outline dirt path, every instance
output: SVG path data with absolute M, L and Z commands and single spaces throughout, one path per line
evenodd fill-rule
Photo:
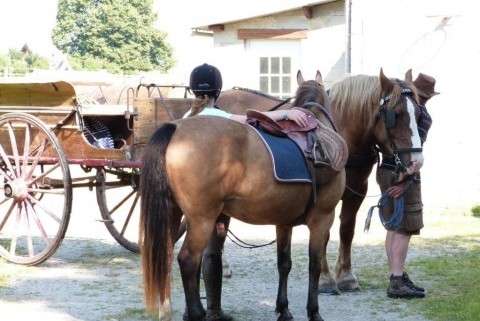
M 9 275 L 6 287 L 0 289 L 0 321 L 125 321 L 158 320 L 144 315 L 140 256 L 124 249 L 111 238 L 103 224 L 96 221 L 100 217 L 93 192 L 75 189 L 72 216 L 66 238 L 54 256 L 38 267 L 26 267 L 0 262 L 0 274 Z M 384 321 L 428 321 L 420 315 L 408 313 L 408 301 L 398 300 L 386 300 L 387 272 L 383 244 L 384 231 L 377 219 L 373 219 L 369 234 L 362 232 L 367 206 L 372 206 L 378 198 L 369 198 L 359 213 L 353 252 L 354 270 L 364 288 L 361 292 L 343 294 L 339 296 L 319 296 L 320 312 L 325 321 Z M 224 279 L 223 294 L 223 308 L 238 321 L 261 321 L 276 320 L 274 309 L 277 289 L 276 250 L 275 245 L 254 249 L 243 249 L 227 240 L 226 254 L 233 270 L 233 278 Z M 291 311 L 296 321 L 306 321 L 306 303 L 308 260 L 307 247 L 308 232 L 305 227 L 294 228 L 292 252 L 293 266 L 289 280 L 289 299 Z M 437 237 L 446 237 L 450 231 L 434 229 L 437 223 L 457 219 L 465 220 L 464 228 L 474 231 L 480 230 L 480 220 L 465 215 L 452 218 L 437 211 L 440 206 L 439 202 L 426 193 L 426 209 L 432 209 L 425 214 L 426 227 L 420 239 L 433 240 Z M 253 226 L 233 221 L 231 227 L 234 233 L 246 241 L 257 244 L 269 242 L 275 238 L 273 226 Z M 173 269 L 172 303 L 174 312 L 174 320 L 182 320 L 184 301 L 178 268 L 175 261 Z M 332 269 L 336 257 L 338 242 L 338 217 L 332 228 L 332 236 L 328 248 L 328 258 Z M 440 248 L 429 245 L 428 249 L 418 246 L 410 246 L 409 259 L 439 254 Z M 428 278 L 410 271 L 410 275 L 428 288 Z M 376 277 L 361 272 L 364 270 L 377 273 Z M 372 189 L 369 195 L 376 195 L 376 191 Z
M 141 265 L 139 256 L 124 249 L 111 238 L 103 225 L 95 221 L 99 212 L 86 208 L 74 210 L 66 239 L 54 256 L 38 267 L 25 267 L 0 262 L 0 271 L 9 275 L 8 285 L 0 290 L 0 320 L 34 321 L 120 321 L 157 320 L 144 315 L 141 279 Z M 276 252 L 275 245 L 254 249 L 243 249 L 227 240 L 226 252 L 233 271 L 233 277 L 224 281 L 223 301 L 224 309 L 233 315 L 236 320 L 263 321 L 276 319 L 274 311 L 277 287 Z M 384 304 L 385 290 L 366 290 L 356 293 L 349 293 L 338 296 L 319 296 L 321 316 L 327 321 L 339 320 L 352 321 L 376 320 L 423 321 L 418 315 L 409 317 L 402 313 L 407 302 L 397 300 L 389 305 Z M 289 281 L 289 298 L 291 311 L 297 321 L 306 320 L 306 300 L 308 263 L 307 244 L 308 231 L 303 227 L 294 229 L 293 266 Z M 364 243 L 355 247 L 354 259 L 360 266 L 363 258 L 379 262 L 379 270 L 384 269 L 384 252 L 379 238 L 382 234 L 379 228 L 377 233 L 369 234 Z M 262 227 L 246 225 L 235 220 L 232 224 L 232 230 L 245 241 L 261 244 L 274 239 L 274 228 L 270 226 Z M 181 287 L 178 266 L 175 261 L 172 293 L 174 320 L 181 320 L 184 307 L 183 291 Z M 333 267 L 338 243 L 333 234 L 329 247 L 329 259 Z

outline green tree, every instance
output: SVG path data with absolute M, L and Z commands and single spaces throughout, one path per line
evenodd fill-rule
M 18 74 L 25 74 L 34 70 L 35 69 L 48 69 L 50 64 L 49 59 L 38 54 L 34 53 L 25 45 L 21 50 L 13 48 L 9 49 L 7 54 L 0 54 L 0 75 L 5 68 L 9 68 L 11 73 Z
M 165 41 L 166 33 L 152 27 L 158 16 L 152 12 L 153 0 L 59 0 L 58 4 L 57 23 L 52 33 L 53 43 L 63 52 L 69 55 L 82 64 L 85 69 L 98 68 L 98 63 L 104 68 L 110 71 L 121 70 L 126 72 L 158 70 L 164 72 L 171 68 L 174 64 L 172 47 Z

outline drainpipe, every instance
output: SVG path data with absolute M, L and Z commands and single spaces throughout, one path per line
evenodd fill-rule
M 351 10 L 352 0 L 345 0 L 345 16 L 346 34 L 345 55 L 345 76 L 350 76 L 351 72 Z

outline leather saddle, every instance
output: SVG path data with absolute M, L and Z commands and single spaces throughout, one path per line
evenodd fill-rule
M 307 160 L 310 160 L 315 167 L 324 169 L 317 179 L 317 183 L 321 184 L 327 181 L 342 170 L 346 163 L 348 156 L 348 149 L 346 144 L 342 137 L 333 129 L 319 121 L 311 111 L 302 108 L 294 107 L 291 109 L 298 109 L 307 114 L 307 126 L 301 127 L 291 120 L 283 120 L 277 121 L 256 110 L 246 110 L 247 123 L 254 127 L 259 128 L 272 135 L 290 138 L 299 146 Z

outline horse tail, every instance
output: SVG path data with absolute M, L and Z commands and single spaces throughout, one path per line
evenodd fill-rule
M 146 147 L 142 162 L 141 176 L 139 190 L 141 197 L 141 206 L 139 236 L 140 251 L 142 259 L 145 304 L 147 311 L 154 312 L 158 307 L 158 303 L 162 304 L 170 298 L 170 291 L 169 274 L 173 252 L 173 246 L 170 235 L 170 219 L 173 212 L 173 200 L 167 177 L 165 156 L 167 147 L 176 129 L 176 124 L 167 123 L 156 130 L 150 139 Z

